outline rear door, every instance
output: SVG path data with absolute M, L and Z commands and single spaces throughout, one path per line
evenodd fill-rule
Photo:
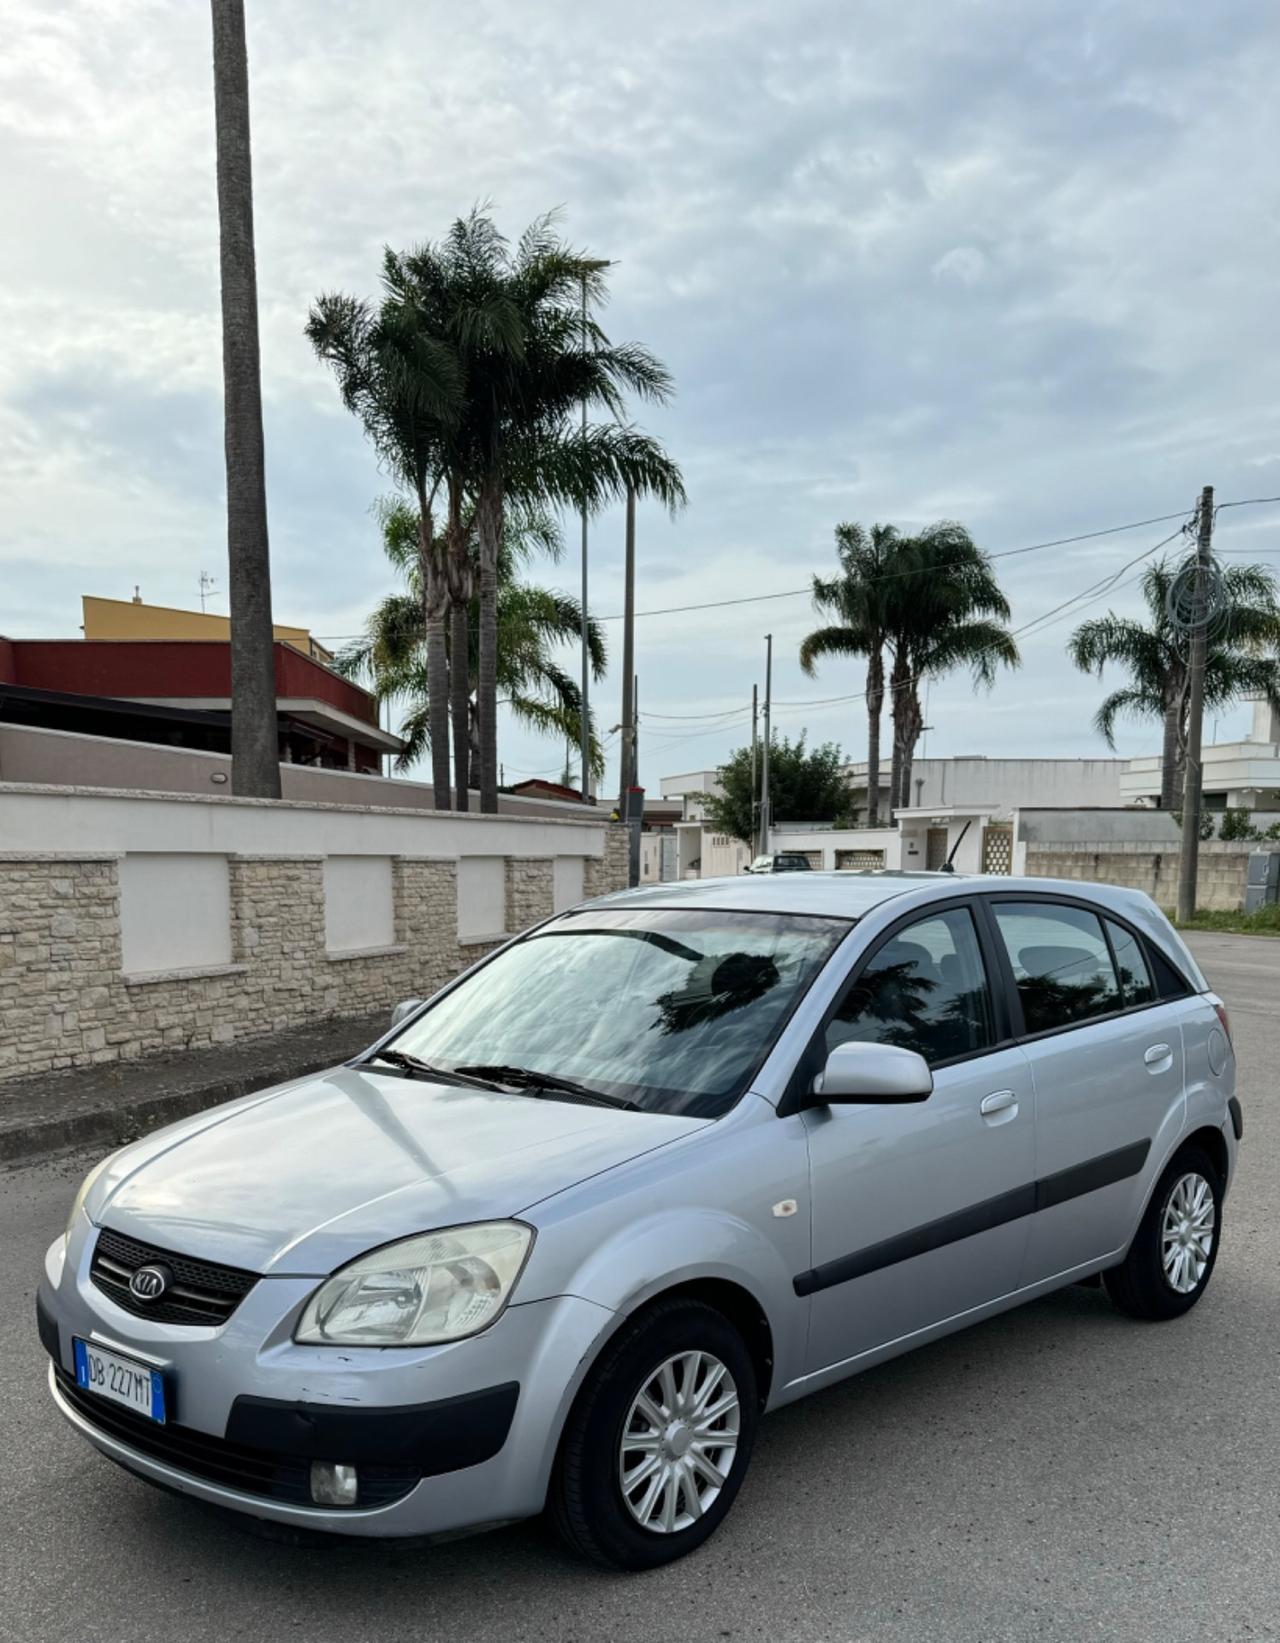
M 1020 892 L 988 899 L 988 909 L 1012 987 L 1016 1029 L 1031 1066 L 1036 1095 L 1036 1211 L 1032 1217 L 1022 1284 L 1033 1284 L 1120 1250 L 1135 1229 L 1153 1162 L 1163 1156 L 1183 1124 L 1184 1056 L 1180 1020 L 1183 1003 L 1161 998 L 1144 938 L 1111 913 L 1084 900 Z

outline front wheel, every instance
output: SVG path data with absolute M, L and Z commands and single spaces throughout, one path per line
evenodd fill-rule
M 699 1301 L 677 1297 L 653 1306 L 619 1331 L 586 1381 L 566 1424 L 549 1502 L 554 1525 L 571 1547 L 594 1562 L 631 1570 L 650 1568 L 677 1559 L 704 1543 L 727 1514 L 746 1473 L 758 1417 L 756 1378 L 752 1359 L 739 1333 L 720 1312 Z
M 1175 1156 L 1159 1181 L 1124 1263 L 1102 1274 L 1108 1296 L 1119 1309 L 1138 1319 L 1160 1321 L 1182 1315 L 1194 1305 L 1206 1288 L 1216 1260 L 1222 1221 L 1222 1180 L 1209 1156 L 1198 1147 L 1186 1147 Z

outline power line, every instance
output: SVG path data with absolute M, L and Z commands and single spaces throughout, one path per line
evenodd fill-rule
M 996 560 L 1094 540 L 1155 524 L 1185 518 L 1186 510 L 1176 512 L 987 554 L 987 559 Z M 637 618 L 723 608 L 795 597 L 812 595 L 811 586 L 765 594 L 661 608 L 635 613 Z M 316 635 L 317 641 L 326 644 L 340 644 L 368 638 L 366 633 L 341 635 Z M 1219 508 L 1280 502 L 1280 497 L 1247 499 L 1219 504 Z M 917 574 L 912 569 L 884 573 L 868 580 L 881 581 Z M 599 622 L 623 620 L 625 612 L 592 618 Z

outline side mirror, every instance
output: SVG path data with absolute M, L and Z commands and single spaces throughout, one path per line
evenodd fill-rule
M 420 1007 L 424 1001 L 417 998 L 410 998 L 401 1001 L 395 1006 L 391 1014 L 391 1027 L 397 1026 Z
M 928 1099 L 933 1090 L 932 1074 L 927 1062 L 917 1052 L 888 1044 L 849 1042 L 838 1046 L 830 1053 L 824 1070 L 814 1082 L 813 1104 L 846 1103 L 890 1104 L 921 1102 Z

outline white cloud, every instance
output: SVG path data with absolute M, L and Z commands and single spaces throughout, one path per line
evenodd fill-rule
M 323 632 L 349 631 L 387 584 L 366 508 L 385 483 L 301 336 L 307 303 L 324 288 L 373 289 L 380 247 L 434 235 L 476 200 L 491 199 L 507 230 L 560 203 L 568 236 L 618 259 L 609 326 L 653 345 L 677 374 L 677 404 L 644 417 L 685 465 L 693 505 L 676 523 L 641 509 L 642 609 L 803 586 L 828 560 L 836 520 L 962 518 L 993 551 L 1189 504 L 1201 484 L 1255 496 L 1275 464 L 1274 295 L 1279 18 L 1265 0 L 1122 8 L 1087 1 L 868 4 L 799 0 L 782 15 L 770 0 L 723 5 L 601 0 L 589 18 L 567 0 L 460 7 L 438 0 L 253 0 L 249 10 L 259 268 L 276 609 Z M 153 0 L 0 0 L 0 208 L 0 481 L 9 627 L 71 632 L 81 590 L 144 580 L 147 596 L 189 603 L 200 569 L 217 570 L 223 542 L 215 199 L 207 7 Z M 799 677 L 794 649 L 813 617 L 802 598 L 640 623 L 644 705 L 673 715 L 749 702 L 767 628 L 775 632 L 779 694 L 795 700 L 861 688 L 856 667 L 826 667 L 817 686 Z M 964 684 L 933 691 L 934 752 L 982 733 L 991 751 L 1097 748 L 1088 724 L 1101 691 L 1062 658 L 1067 621 L 1030 644 L 1024 676 L 974 709 Z M 1145 543 L 1124 536 L 1101 548 L 1003 561 L 1017 622 L 1048 608 Z M 735 737 L 654 719 L 651 758 L 716 759 Z M 593 604 L 620 609 L 620 521 L 593 526 Z M 857 704 L 815 709 L 811 733 L 859 742 Z M 511 768 L 552 767 L 559 750 L 512 732 L 503 751 Z M 1239 510 L 1230 526 L 1240 544 L 1275 545 L 1268 517 Z M 544 579 L 574 585 L 572 557 Z

